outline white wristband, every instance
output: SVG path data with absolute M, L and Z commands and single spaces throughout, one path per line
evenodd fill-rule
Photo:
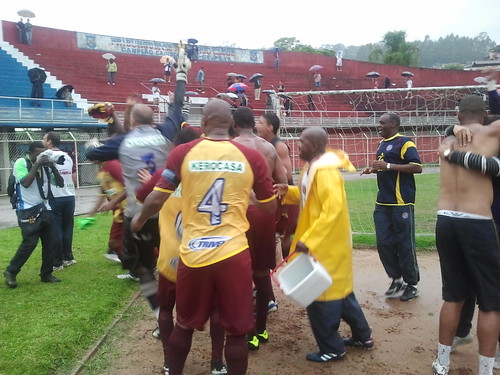
M 392 169 L 391 168 L 391 163 L 387 163 L 386 168 L 388 170 Z

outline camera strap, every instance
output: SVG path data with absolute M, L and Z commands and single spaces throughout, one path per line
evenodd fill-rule
M 36 176 L 36 181 L 37 185 L 40 195 L 43 200 L 52 199 L 53 195 L 51 190 L 50 175 L 49 168 L 44 166 L 40 171 L 37 171 Z M 43 189 L 43 174 L 44 170 L 47 177 L 48 185 L 48 193 L 46 197 L 44 190 Z M 30 159 L 29 158 L 25 158 L 27 165 L 27 170 L 30 171 L 32 167 L 32 163 Z

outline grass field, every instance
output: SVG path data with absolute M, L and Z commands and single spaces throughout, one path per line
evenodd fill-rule
M 376 246 L 374 232 L 373 217 L 373 213 L 377 192 L 376 178 L 360 178 L 353 180 L 348 180 L 345 184 L 351 220 L 355 246 Z M 418 248 L 435 248 L 434 229 L 436 218 L 436 204 L 439 191 L 439 173 L 425 174 L 415 175 L 417 188 L 415 210 L 416 240 Z
M 0 375 L 15 375 L 68 374 L 89 347 L 99 339 L 105 329 L 128 302 L 138 287 L 136 283 L 117 279 L 115 275 L 122 272 L 120 265 L 105 259 L 103 255 L 106 250 L 111 216 L 98 216 L 95 227 L 84 231 L 75 228 L 74 251 L 77 264 L 55 274 L 64 281 L 57 284 L 42 284 L 38 275 L 41 261 L 40 248 L 37 248 L 18 276 L 18 288 L 11 290 L 5 286 L 2 278 L 0 290 Z M 369 233 L 354 235 L 354 242 L 357 247 L 375 246 L 372 214 L 377 190 L 375 179 L 358 179 L 345 182 L 354 233 Z M 417 187 L 416 222 L 418 249 L 434 248 L 435 205 L 439 188 L 438 174 L 416 175 Z M 0 270 L 4 271 L 20 242 L 20 232 L 18 228 L 1 230 L 0 255 Z M 99 373 L 100 364 L 93 362 L 91 367 L 97 367 L 89 373 Z
M 74 244 L 74 253 L 77 264 L 55 274 L 63 280 L 60 284 L 42 284 L 38 275 L 41 262 L 41 249 L 37 248 L 18 276 L 18 288 L 9 290 L 2 281 L 0 289 L 0 375 L 17 375 L 68 374 L 78 359 L 82 357 L 87 349 L 97 340 L 138 288 L 137 284 L 126 280 L 119 280 L 114 276 L 123 272 L 118 264 L 105 259 L 103 255 L 106 250 L 111 216 L 100 216 L 91 231 L 75 229 Z M 0 255 L 0 268 L 3 272 L 20 242 L 20 232 L 18 228 L 1 230 Z

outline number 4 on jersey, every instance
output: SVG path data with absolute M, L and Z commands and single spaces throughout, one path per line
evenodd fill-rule
M 209 213 L 210 215 L 210 221 L 211 225 L 217 225 L 221 224 L 221 214 L 227 211 L 227 204 L 222 203 L 222 199 L 225 180 L 222 178 L 217 178 L 214 182 L 205 195 L 200 203 L 197 207 L 198 212 Z

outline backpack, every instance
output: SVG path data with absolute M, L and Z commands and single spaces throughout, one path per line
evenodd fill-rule
M 8 179 L 7 189 L 7 193 L 10 198 L 10 202 L 12 206 L 13 210 L 14 209 L 16 208 L 17 198 L 16 179 L 12 172 Z

